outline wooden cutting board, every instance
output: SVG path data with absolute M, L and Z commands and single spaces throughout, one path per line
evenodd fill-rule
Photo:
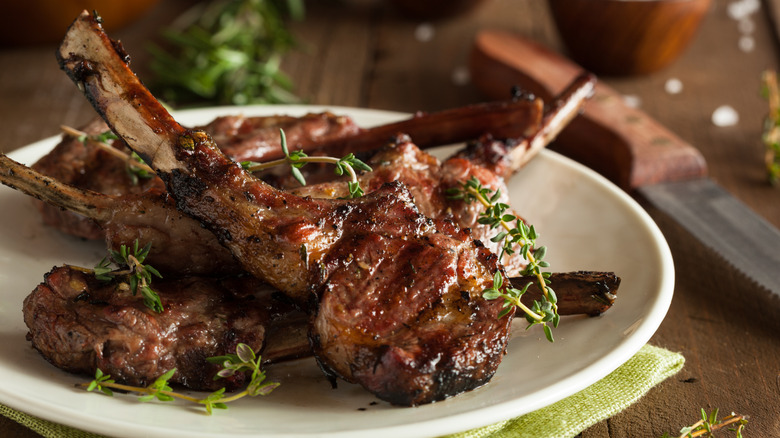
M 574 119 L 561 133 L 551 148 L 597 171 L 627 191 L 644 185 L 667 181 L 679 181 L 704 177 L 707 172 L 706 164 L 700 152 L 638 109 L 628 106 L 622 96 L 604 83 L 598 83 L 592 98 L 585 106 L 583 114 Z M 480 32 L 476 37 L 470 60 L 472 82 L 483 92 L 492 98 L 506 99 L 513 86 L 518 86 L 550 102 L 576 77 L 584 71 L 581 67 L 537 43 L 511 32 L 489 30 Z

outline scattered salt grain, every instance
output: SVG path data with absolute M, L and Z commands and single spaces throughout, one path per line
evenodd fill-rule
M 429 23 L 421 23 L 416 27 L 414 35 L 416 39 L 421 42 L 428 42 L 432 40 L 435 34 L 434 26 Z
M 719 107 L 713 112 L 712 117 L 712 123 L 719 127 L 726 127 L 733 126 L 737 124 L 739 120 L 739 116 L 735 109 L 728 105 L 724 105 Z
M 750 52 L 754 49 L 755 45 L 755 41 L 753 37 L 745 35 L 740 38 L 738 44 L 739 49 L 744 52 Z
M 463 66 L 459 66 L 454 69 L 451 76 L 452 82 L 456 85 L 460 86 L 467 85 L 470 81 L 470 74 L 469 69 Z
M 738 48 L 743 52 L 752 52 L 755 47 L 755 41 L 752 35 L 755 29 L 755 24 L 751 16 L 760 10 L 761 6 L 760 0 L 738 0 L 730 3 L 727 7 L 727 12 L 730 18 L 736 21 L 740 35 L 738 42 Z
M 623 97 L 624 103 L 628 106 L 632 108 L 639 108 L 641 105 L 641 98 L 635 95 L 624 95 Z
M 678 94 L 682 92 L 683 88 L 683 84 L 679 79 L 675 78 L 671 78 L 666 81 L 664 88 L 666 92 L 670 94 Z
M 740 20 L 747 17 L 752 14 L 756 12 L 760 9 L 760 0 L 740 0 L 730 3 L 727 8 L 728 14 L 732 19 L 736 20 Z

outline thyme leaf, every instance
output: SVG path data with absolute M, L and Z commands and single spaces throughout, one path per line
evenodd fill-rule
M 156 176 L 156 174 L 144 161 L 136 152 L 131 152 L 130 157 L 131 161 L 128 163 L 127 170 L 133 185 L 138 185 L 141 179 L 150 179 Z
M 110 379 L 110 375 L 105 375 L 99 368 L 96 370 L 95 379 L 87 384 L 86 390 L 91 392 L 96 390 L 101 392 L 108 396 L 112 396 L 113 392 L 109 387 L 116 382 L 112 379 Z
M 765 146 L 765 163 L 768 181 L 775 186 L 780 182 L 780 94 L 778 83 L 777 74 L 773 71 L 765 71 L 762 76 L 763 87 L 763 91 L 769 105 L 769 112 L 764 123 L 764 129 L 762 140 Z
M 136 239 L 132 248 L 129 248 L 125 245 L 121 245 L 119 250 L 109 250 L 109 256 L 101 260 L 92 270 L 97 279 L 103 281 L 110 281 L 117 279 L 127 282 L 134 296 L 140 292 L 145 306 L 158 313 L 162 313 L 164 309 L 159 296 L 151 287 L 153 277 L 163 278 L 161 274 L 152 265 L 143 264 L 151 249 L 151 242 L 141 248 L 138 240 Z
M 236 354 L 208 358 L 209 363 L 222 363 L 223 367 L 215 378 L 228 377 L 238 372 L 243 372 L 251 375 L 251 379 L 245 390 L 232 395 L 227 395 L 224 387 L 209 394 L 203 398 L 198 398 L 175 392 L 169 384 L 170 379 L 174 376 L 177 370 L 173 368 L 157 378 L 153 383 L 146 387 L 118 384 L 100 369 L 96 369 L 95 378 L 90 382 L 76 385 L 84 388 L 88 391 L 98 391 L 108 396 L 113 396 L 113 390 L 117 390 L 139 394 L 139 402 L 146 402 L 157 400 L 163 402 L 169 402 L 179 399 L 202 405 L 210 416 L 214 409 L 227 409 L 227 403 L 249 396 L 269 395 L 280 384 L 275 382 L 265 382 L 266 376 L 265 372 L 261 367 L 262 360 L 247 344 L 239 343 L 236 349 Z
M 99 134 L 90 134 L 68 126 L 61 126 L 61 130 L 67 134 L 74 137 L 83 144 L 92 143 L 106 152 L 127 162 L 127 171 L 133 185 L 137 185 L 141 179 L 148 179 L 155 176 L 154 170 L 146 164 L 140 156 L 134 152 L 130 153 L 125 152 L 112 146 L 108 143 L 109 141 L 118 140 L 118 136 L 109 130 L 103 132 Z
M 298 20 L 304 17 L 304 0 L 216 0 L 198 3 L 175 21 L 163 34 L 164 44 L 148 47 L 152 58 L 150 66 L 155 76 L 152 86 L 166 101 L 178 103 L 204 102 L 214 104 L 289 103 L 297 100 L 291 92 L 291 80 L 280 70 L 281 58 L 297 43 L 284 22 L 287 17 Z
M 713 432 L 723 428 L 729 426 L 728 430 L 735 433 L 735 438 L 743 438 L 742 433 L 748 421 L 748 417 L 744 415 L 739 415 L 732 413 L 718 420 L 718 414 L 719 410 L 716 408 L 709 415 L 702 407 L 701 412 L 701 419 L 692 425 L 683 427 L 680 431 L 679 438 L 685 438 L 706 437 L 711 438 L 715 436 Z M 672 436 L 666 433 L 660 438 L 671 438 Z
M 328 157 L 324 156 L 308 156 L 303 150 L 289 151 L 286 138 L 284 131 L 280 128 L 281 146 L 282 152 L 285 154 L 284 158 L 263 163 L 259 163 L 250 161 L 245 161 L 240 164 L 244 169 L 250 172 L 256 172 L 281 165 L 289 165 L 293 176 L 301 185 L 306 186 L 305 178 L 300 170 L 305 164 L 314 162 L 332 164 L 335 166 L 335 173 L 340 176 L 348 175 L 350 180 L 347 184 L 350 198 L 358 198 L 365 194 L 360 185 L 356 171 L 370 171 L 373 169 L 351 153 L 341 158 Z
M 542 268 L 549 267 L 549 263 L 543 260 L 548 250 L 544 246 L 536 248 L 535 243 L 538 235 L 533 225 L 528 225 L 521 219 L 512 214 L 509 205 L 499 202 L 501 198 L 500 190 L 496 190 L 483 186 L 477 178 L 472 176 L 468 181 L 462 182 L 460 186 L 451 188 L 446 192 L 451 199 L 460 199 L 467 203 L 478 202 L 484 206 L 484 211 L 479 214 L 478 223 L 489 226 L 491 229 L 502 228 L 491 240 L 496 243 L 501 242 L 499 261 L 506 255 L 510 255 L 518 251 L 528 263 L 521 274 L 536 276 L 539 287 L 543 294 L 541 300 L 535 300 L 531 308 L 520 302 L 520 298 L 528 289 L 530 283 L 519 289 L 503 286 L 503 274 L 498 270 L 494 275 L 493 287 L 483 290 L 483 297 L 488 300 L 503 298 L 505 307 L 498 317 L 506 316 L 515 306 L 523 311 L 530 327 L 536 325 L 542 325 L 546 338 L 551 342 L 555 341 L 549 323 L 554 327 L 558 326 L 560 319 L 557 309 L 557 297 L 550 285 L 549 272 L 543 272 Z

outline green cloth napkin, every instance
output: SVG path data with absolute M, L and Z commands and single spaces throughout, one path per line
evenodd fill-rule
M 522 416 L 477 429 L 448 436 L 447 438 L 503 438 L 574 437 L 589 427 L 618 413 L 639 399 L 653 387 L 682 369 L 685 359 L 681 354 L 650 345 L 644 345 L 638 353 L 606 377 L 581 391 L 554 404 Z
M 474 438 L 573 437 L 592 425 L 610 417 L 621 411 L 642 397 L 647 391 L 667 378 L 675 374 L 683 367 L 684 359 L 682 355 L 655 346 L 644 345 L 638 353 L 602 380 L 579 392 L 554 404 L 534 412 L 489 426 L 448 436 L 447 438 Z M 0 414 L 14 420 L 47 438 L 98 438 L 101 436 L 36 418 L 0 404 Z

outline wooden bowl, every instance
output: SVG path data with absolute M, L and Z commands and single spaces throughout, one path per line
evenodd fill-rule
M 0 16 L 0 46 L 17 46 L 59 42 L 63 38 L 68 27 L 82 10 L 96 10 L 104 20 L 104 25 L 107 31 L 116 30 L 138 19 L 151 7 L 160 0 L 15 0 L 3 5 L 3 12 Z
M 561 38 L 571 57 L 584 67 L 595 73 L 603 75 L 630 75 L 650 73 L 662 69 L 678 58 L 691 41 L 710 6 L 711 0 L 548 0 L 549 7 Z

